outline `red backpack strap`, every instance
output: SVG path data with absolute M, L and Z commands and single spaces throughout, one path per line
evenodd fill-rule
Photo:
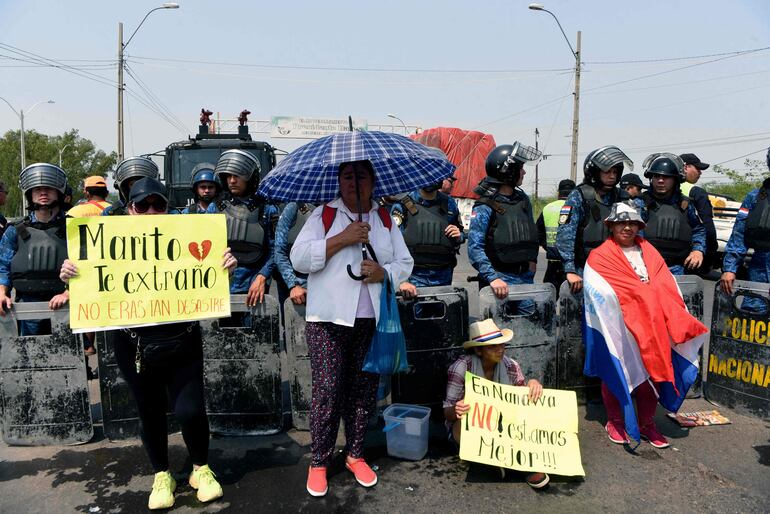
M 324 204 L 322 212 L 322 220 L 324 228 L 325 234 L 327 234 L 331 227 L 333 223 L 336 216 L 337 209 L 326 204 Z
M 389 230 L 391 229 L 392 225 L 392 219 L 390 214 L 388 210 L 384 207 L 378 207 L 378 213 L 380 218 L 384 226 Z

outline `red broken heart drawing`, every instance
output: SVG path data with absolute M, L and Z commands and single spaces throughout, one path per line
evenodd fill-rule
M 188 248 L 192 256 L 196 258 L 197 260 L 202 262 L 207 256 L 209 254 L 212 244 L 211 240 L 205 240 L 200 243 L 200 250 L 198 242 L 193 242 L 189 243 Z

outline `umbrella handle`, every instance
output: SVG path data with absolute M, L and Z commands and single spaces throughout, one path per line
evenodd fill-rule
M 362 281 L 365 277 L 363 275 L 359 276 L 355 275 L 352 270 L 352 268 L 350 264 L 348 264 L 347 267 L 347 272 L 350 277 L 354 280 L 358 281 Z

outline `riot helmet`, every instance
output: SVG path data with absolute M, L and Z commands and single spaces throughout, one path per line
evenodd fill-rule
M 485 164 L 486 175 L 507 184 L 517 186 L 522 170 L 524 164 L 535 164 L 541 160 L 542 156 L 541 152 L 532 147 L 524 145 L 518 142 L 508 145 L 501 145 L 495 148 L 487 157 Z
M 259 184 L 260 165 L 258 160 L 252 153 L 238 149 L 232 149 L 226 151 L 221 154 L 215 168 L 215 175 L 219 180 L 223 188 L 227 190 L 227 179 L 225 175 L 234 175 L 242 178 L 255 188 Z
M 684 166 L 684 161 L 678 155 L 670 153 L 653 153 L 646 158 L 643 164 L 645 178 L 651 179 L 653 175 L 670 176 L 675 178 L 678 184 L 680 184 L 685 181 Z
M 159 170 L 156 164 L 150 159 L 146 157 L 130 157 L 119 163 L 114 173 L 115 188 L 119 191 L 122 200 L 125 202 L 128 197 L 132 179 L 148 178 L 159 179 Z
M 67 179 L 65 171 L 59 167 L 55 165 L 47 163 L 36 163 L 26 167 L 20 174 L 19 183 L 20 189 L 27 199 L 30 211 L 36 209 L 32 202 L 31 195 L 32 189 L 36 187 L 49 187 L 55 189 L 59 193 L 57 202 L 60 207 L 63 205 L 64 197 L 67 186 Z
M 197 201 L 201 200 L 198 190 L 198 186 L 203 183 L 210 183 L 214 185 L 215 191 L 210 197 L 203 199 L 207 202 L 212 201 L 215 197 L 221 191 L 222 187 L 220 183 L 216 178 L 214 173 L 215 165 L 204 162 L 197 165 L 192 169 L 191 186 L 194 199 Z
M 602 171 L 607 171 L 614 167 L 618 167 L 618 183 L 626 165 L 629 170 L 633 170 L 633 161 L 621 150 L 617 146 L 609 145 L 591 151 L 586 157 L 584 163 L 584 183 L 602 186 L 599 182 L 599 173 Z

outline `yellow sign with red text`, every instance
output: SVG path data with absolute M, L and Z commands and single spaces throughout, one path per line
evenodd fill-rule
M 529 400 L 529 388 L 497 384 L 466 371 L 464 401 L 471 409 L 457 422 L 462 423 L 460 458 L 468 461 L 531 472 L 542 472 L 573 476 L 584 476 L 577 434 L 578 430 L 578 412 L 575 392 L 550 389 L 543 389 L 542 396 L 535 401 Z
M 78 267 L 78 276 L 70 280 L 70 325 L 74 333 L 230 316 L 229 275 L 222 265 L 223 255 L 227 245 L 225 216 L 220 214 L 192 215 L 103 216 L 87 218 L 67 219 L 68 258 Z

